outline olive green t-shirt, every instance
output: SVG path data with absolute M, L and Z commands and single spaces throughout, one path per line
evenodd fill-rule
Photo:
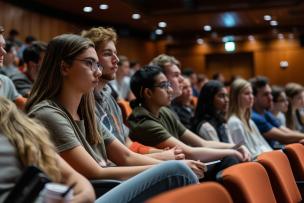
M 82 145 L 89 154 L 102 166 L 106 166 L 107 158 L 105 148 L 105 144 L 112 142 L 115 138 L 103 127 L 99 125 L 99 129 L 103 136 L 103 141 L 99 144 L 94 146 L 90 145 L 86 139 L 86 132 L 84 122 L 83 120 L 79 121 L 74 121 L 67 111 L 60 105 L 53 101 L 49 100 L 45 100 L 32 107 L 29 113 L 29 116 L 34 117 L 42 122 L 47 129 L 49 130 L 51 138 L 55 145 L 58 152 L 62 152 L 71 149 L 80 145 Z
M 162 107 L 160 110 L 159 116 L 158 118 L 151 114 L 148 110 L 143 107 L 136 107 L 128 119 L 128 122 L 130 126 L 130 136 L 132 140 L 136 141 L 149 146 L 154 146 L 166 140 L 172 136 L 178 139 L 185 133 L 186 129 L 180 121 L 176 119 L 174 115 L 171 110 L 166 107 Z

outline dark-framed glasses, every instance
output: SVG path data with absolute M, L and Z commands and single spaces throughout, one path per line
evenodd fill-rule
M 158 84 L 153 85 L 152 87 L 159 87 L 159 88 L 168 90 L 171 86 L 172 87 L 171 83 L 168 81 L 165 81 L 161 82 Z
M 84 64 L 90 68 L 92 72 L 93 71 L 94 72 L 98 70 L 98 68 L 101 72 L 103 68 L 99 62 L 89 58 L 83 59 L 79 59 L 75 58 L 77 59 L 73 59 L 79 61 L 84 62 Z

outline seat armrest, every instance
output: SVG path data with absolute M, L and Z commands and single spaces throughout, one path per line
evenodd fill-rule
M 93 179 L 95 180 L 90 180 L 90 182 L 92 185 L 95 191 L 96 197 L 100 197 L 101 196 L 118 185 L 121 183 L 122 183 L 122 181 L 109 179 Z

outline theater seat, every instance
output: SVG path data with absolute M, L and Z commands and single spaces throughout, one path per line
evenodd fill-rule
M 262 165 L 256 162 L 246 162 L 248 163 L 243 163 L 232 166 L 224 170 L 218 174 L 218 180 L 223 183 L 225 187 L 229 192 L 232 198 L 234 203 L 274 203 L 276 202 L 270 182 L 269 178 L 265 169 Z
M 127 125 L 127 122 L 126 121 L 128 117 L 132 112 L 132 108 L 130 106 L 129 102 L 125 100 L 122 99 L 118 101 L 117 102 L 122 112 L 124 124 Z
M 271 183 L 276 199 L 278 203 L 297 203 L 303 201 L 299 190 L 297 186 L 293 175 L 292 170 L 287 157 L 282 151 L 277 150 L 275 151 L 267 152 L 263 153 L 257 157 L 257 161 L 263 165 L 267 171 L 269 177 L 271 181 Z
M 192 185 L 181 188 L 176 189 L 159 195 L 147 201 L 146 203 L 200 203 L 204 202 L 209 203 L 232 203 L 232 200 L 229 194 L 224 187 L 219 184 L 215 182 L 208 182 L 199 184 L 195 185 Z

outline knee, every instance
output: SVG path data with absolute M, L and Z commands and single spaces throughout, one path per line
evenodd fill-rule
M 164 164 L 165 169 L 166 167 L 167 172 L 168 172 L 177 176 L 182 176 L 188 178 L 190 182 L 195 183 L 199 182 L 198 181 L 197 177 L 194 173 L 184 162 L 180 161 L 176 161 L 172 160 L 174 161 L 166 161 Z

